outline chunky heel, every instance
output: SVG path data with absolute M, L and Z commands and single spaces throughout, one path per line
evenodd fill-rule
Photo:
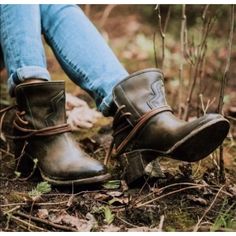
M 122 177 L 124 178 L 128 185 L 130 185 L 138 180 L 142 177 L 146 175 L 147 173 L 145 169 L 149 163 L 156 159 L 158 155 L 157 153 L 152 150 L 148 150 L 142 149 L 144 150 L 136 150 L 129 152 L 124 153 L 121 155 L 119 157 L 122 169 L 123 169 L 123 175 Z M 158 168 L 156 168 L 160 170 L 160 176 L 164 176 L 159 165 Z

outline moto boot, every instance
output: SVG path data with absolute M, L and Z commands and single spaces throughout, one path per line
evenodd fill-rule
M 8 154 L 13 155 L 14 151 L 14 144 L 13 140 L 8 138 L 8 137 L 13 135 L 13 129 L 12 124 L 15 118 L 15 115 L 16 109 L 15 105 L 11 105 L 13 106 L 1 106 L 0 113 L 0 142 L 1 152 L 5 152 L 5 154 Z
M 117 110 L 113 122 L 114 134 L 113 132 L 114 139 L 112 144 L 110 153 L 119 158 L 124 170 L 124 176 L 128 184 L 133 182 L 145 174 L 145 167 L 153 160 L 159 156 L 165 156 L 184 161 L 193 162 L 203 159 L 218 147 L 223 141 L 229 130 L 229 123 L 224 117 L 219 114 L 207 114 L 191 122 L 186 122 L 181 120 L 174 116 L 171 109 L 166 102 L 163 81 L 163 75 L 161 71 L 157 69 L 148 69 L 132 74 L 115 86 L 113 92 L 113 100 Z
M 18 110 L 16 113 L 16 117 L 13 123 L 15 131 L 16 156 L 21 159 L 37 160 L 40 172 L 43 179 L 54 185 L 69 185 L 73 184 L 77 185 L 101 182 L 107 180 L 111 176 L 107 172 L 105 166 L 98 161 L 89 157 L 86 153 L 82 151 L 78 145 L 73 139 L 70 132 L 70 126 L 66 124 L 65 109 L 65 95 L 64 82 L 58 81 L 55 82 L 23 83 L 17 86 L 15 91 Z

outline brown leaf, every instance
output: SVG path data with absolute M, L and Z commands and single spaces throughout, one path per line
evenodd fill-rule
M 95 200 L 104 201 L 108 200 L 109 196 L 106 194 L 100 193 L 96 193 L 94 197 Z
M 119 232 L 120 231 L 120 227 L 115 226 L 112 224 L 108 225 L 104 226 L 105 227 L 101 230 L 104 232 Z
M 39 209 L 37 213 L 37 216 L 42 219 L 47 219 L 49 215 L 49 213 L 47 209 Z
M 123 195 L 123 193 L 118 191 L 110 191 L 106 193 L 108 194 L 107 195 L 111 196 L 112 197 L 119 197 Z
M 86 217 L 89 219 L 87 220 L 81 219 L 75 216 L 71 216 L 64 211 L 57 214 L 50 214 L 49 220 L 55 223 L 63 225 L 63 224 L 68 225 L 74 227 L 80 232 L 90 232 L 97 224 L 95 218 L 90 215 L 87 214 Z
M 158 228 L 143 227 L 136 227 L 132 228 L 130 228 L 129 227 L 128 232 L 158 232 L 159 231 Z
M 233 186 L 229 187 L 229 192 L 233 194 L 235 197 L 236 195 L 236 185 L 234 184 Z

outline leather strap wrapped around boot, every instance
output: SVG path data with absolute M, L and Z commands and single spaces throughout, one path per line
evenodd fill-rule
M 117 108 L 113 123 L 114 133 L 114 139 L 108 156 L 113 155 L 121 158 L 130 153 L 135 153 L 137 163 L 142 160 L 142 164 L 135 166 L 142 166 L 139 170 L 134 170 L 137 174 L 137 178 L 141 176 L 145 167 L 143 163 L 147 163 L 159 156 L 168 156 L 175 159 L 191 162 L 200 160 L 208 155 L 222 143 L 228 132 L 229 128 L 229 122 L 222 116 L 218 114 L 207 114 L 191 122 L 187 122 L 180 120 L 174 116 L 165 98 L 163 75 L 161 71 L 157 69 L 148 69 L 132 74 L 115 86 L 113 90 L 113 100 Z M 132 170 L 128 165 L 130 165 L 129 161 L 120 161 L 127 164 L 122 166 L 126 171 L 126 179 L 129 183 L 135 180 Z M 130 180 L 129 176 L 132 176 L 132 181 Z
M 39 168 L 43 179 L 54 185 L 86 184 L 93 183 L 102 182 L 110 178 L 110 174 L 108 174 L 105 166 L 98 161 L 90 157 L 80 149 L 78 145 L 73 139 L 70 133 L 70 126 L 66 124 L 65 105 L 65 90 L 63 81 L 58 81 L 54 82 L 27 83 L 21 84 L 16 87 L 16 99 L 18 109 L 14 123 L 15 133 L 14 138 L 16 145 L 16 156 L 21 156 L 25 161 L 22 166 L 21 173 L 25 171 L 30 159 L 37 159 Z

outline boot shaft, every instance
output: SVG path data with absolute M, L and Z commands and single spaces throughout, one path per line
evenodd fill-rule
M 40 129 L 57 125 L 64 124 L 66 123 L 65 104 L 65 86 L 63 81 L 58 81 L 54 82 L 45 82 L 33 83 L 21 84 L 16 87 L 16 100 L 18 107 L 19 111 L 23 112 L 24 118 L 27 122 L 27 128 L 36 129 Z
M 165 98 L 165 94 L 163 80 L 163 75 L 161 71 L 157 69 L 146 69 L 133 74 L 128 77 L 122 81 L 118 84 L 116 86 L 113 91 L 113 96 L 114 102 L 118 108 L 123 105 L 125 105 L 124 112 L 129 112 L 133 115 L 129 118 L 129 122 L 134 125 L 139 118 L 144 114 L 151 110 L 165 106 L 168 106 Z

